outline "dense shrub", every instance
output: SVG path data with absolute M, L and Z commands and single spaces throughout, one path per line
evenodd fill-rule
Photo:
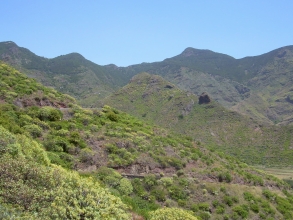
M 30 135 L 34 138 L 40 137 L 42 134 L 42 129 L 37 125 L 32 124 L 24 126 L 24 129 L 28 132 L 29 132 Z
M 166 193 L 164 189 L 165 188 L 159 187 L 156 188 L 151 191 L 151 195 L 153 195 L 156 199 L 157 201 L 162 202 L 166 201 Z
M 16 160 L 6 154 L 1 158 L 0 165 L 0 173 L 1 201 L 7 204 L 19 205 L 24 211 L 36 216 L 36 219 L 109 219 L 113 218 L 126 219 L 130 219 L 130 217 L 126 212 L 126 206 L 118 198 L 113 196 L 90 179 L 84 179 L 79 177 L 76 173 L 66 171 L 58 167 L 46 167 L 20 157 Z
M 123 195 L 128 195 L 132 193 L 133 192 L 133 188 L 131 182 L 131 181 L 126 178 L 122 178 L 120 181 L 118 189 Z
M 242 219 L 246 219 L 247 218 L 249 213 L 249 209 L 248 206 L 244 205 L 239 205 L 234 207 L 233 208 L 233 212 L 237 213 L 239 217 L 240 216 Z
M 150 214 L 150 220 L 197 220 L 197 218 L 190 213 L 188 211 L 176 208 L 162 208 L 164 209 L 159 209 L 155 211 Z
M 16 137 L 0 125 L 0 156 L 1 156 L 6 153 L 8 153 L 12 155 L 15 155 L 19 153 L 20 149 L 19 143 L 18 145 L 16 142 Z
M 245 200 L 251 202 L 251 201 L 255 201 L 256 200 L 254 196 L 249 192 L 244 192 L 243 195 Z
M 57 121 L 62 119 L 62 113 L 61 111 L 57 109 L 52 107 L 46 106 L 47 107 L 40 108 L 38 114 L 38 118 L 43 121 Z
M 226 172 L 218 174 L 219 183 L 220 182 L 227 182 L 228 183 L 232 181 L 232 177 L 230 173 Z

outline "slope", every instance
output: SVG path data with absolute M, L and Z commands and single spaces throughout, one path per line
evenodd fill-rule
M 292 115 L 293 107 L 291 99 L 292 83 L 293 46 L 287 46 L 272 51 L 265 54 L 253 57 L 248 57 L 240 59 L 235 59 L 229 56 L 207 50 L 200 50 L 192 48 L 187 48 L 179 55 L 160 62 L 135 65 L 119 70 L 129 73 L 135 73 L 146 72 L 159 75 L 178 86 L 185 91 L 189 91 L 197 95 L 203 92 L 208 92 L 217 101 L 224 106 L 245 114 L 256 119 L 265 121 L 271 124 L 277 123 L 286 124 L 292 123 Z
M 0 122 L 1 147 L 0 182 L 2 190 L 0 215 L 7 218 L 18 217 L 24 219 L 54 219 L 58 218 L 67 219 L 130 219 L 129 211 L 122 201 L 132 207 L 132 218 L 142 218 L 154 220 L 156 215 L 179 215 L 183 218 L 197 219 L 193 216 L 199 216 L 203 219 L 217 219 L 222 218 L 239 219 L 291 219 L 293 215 L 291 190 L 283 181 L 268 175 L 224 154 L 210 151 L 203 146 L 193 142 L 191 138 L 143 122 L 127 114 L 107 106 L 100 109 L 84 109 L 75 104 L 71 98 L 39 84 L 5 64 L 0 64 L 1 81 L 6 83 L 5 87 L 1 87 Z M 38 102 L 35 96 L 47 91 L 47 102 Z M 83 177 L 74 172 L 69 172 L 56 165 L 50 165 L 50 162 L 71 169 L 77 169 Z M 19 105 L 20 100 L 36 100 L 28 105 Z M 27 80 L 19 90 L 18 85 L 23 79 Z M 59 106 L 51 104 L 60 101 L 65 103 Z M 172 207 L 170 209 L 159 209 L 164 206 Z M 109 187 L 112 196 L 109 191 L 101 187 Z M 29 93 L 23 91 L 33 90 Z
M 233 111 L 229 111 L 214 101 L 206 104 L 199 104 L 198 97 L 191 93 L 187 93 L 181 90 L 177 87 L 159 76 L 143 73 L 133 77 L 129 84 L 103 100 L 102 105 L 107 104 L 127 112 L 136 116 L 143 120 L 151 122 L 176 132 L 188 135 L 197 141 L 206 144 L 215 149 L 222 150 L 236 156 L 247 163 L 257 165 L 261 165 L 274 166 L 272 165 L 292 166 L 293 146 L 293 140 L 291 136 L 292 126 L 275 126 L 265 125 L 259 121 L 257 121 Z
M 293 120 L 292 117 L 293 108 L 292 101 L 292 56 L 293 46 L 283 47 L 261 55 L 253 57 L 247 57 L 240 59 L 235 59 L 230 56 L 208 50 L 202 50 L 191 48 L 187 48 L 180 54 L 174 57 L 166 59 L 160 62 L 138 64 L 125 67 L 118 67 L 112 64 L 104 66 L 100 66 L 87 60 L 80 55 L 75 53 L 57 57 L 53 59 L 48 59 L 37 56 L 25 48 L 18 47 L 14 42 L 2 42 L 0 45 L 0 55 L 1 59 L 29 75 L 39 80 L 46 85 L 52 86 L 59 91 L 67 93 L 73 96 L 84 106 L 94 106 L 96 102 L 110 94 L 126 84 L 135 75 L 142 72 L 146 72 L 159 75 L 176 85 L 181 89 L 199 95 L 203 92 L 207 92 L 217 101 L 225 107 L 230 108 L 255 119 L 264 121 L 270 124 L 291 124 Z
M 50 86 L 55 88 L 59 91 L 70 94 L 79 100 L 82 104 L 90 106 L 92 101 L 110 94 L 116 87 L 121 85 L 120 81 L 124 78 L 118 73 L 109 74 L 104 71 L 104 67 L 98 65 L 86 59 L 78 53 L 73 53 L 56 57 L 52 59 L 43 58 L 36 55 L 27 49 L 19 47 L 13 42 L 0 42 L 0 59 L 25 73 L 30 77 L 35 78 L 46 86 Z

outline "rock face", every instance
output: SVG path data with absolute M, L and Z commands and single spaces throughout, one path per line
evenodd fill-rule
M 207 93 L 203 92 L 199 97 L 199 104 L 207 104 L 211 102 L 211 100 Z

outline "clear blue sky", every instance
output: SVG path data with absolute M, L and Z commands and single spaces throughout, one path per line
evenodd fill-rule
M 98 64 L 103 65 L 113 63 L 119 66 L 125 66 L 138 63 L 159 61 L 179 54 L 187 47 L 192 47 L 200 49 L 206 49 L 230 55 L 236 58 L 259 55 L 277 48 L 293 44 L 293 0 L 287 0 L 175 0 L 82 0 L 9 0 L 1 2 L 0 26 L 1 28 L 0 41 L 13 41 L 22 47 L 27 48 L 39 56 L 50 58 L 74 52 L 78 52 L 88 59 Z

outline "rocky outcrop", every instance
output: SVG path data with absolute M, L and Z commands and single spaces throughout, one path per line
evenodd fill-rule
M 203 92 L 199 97 L 199 104 L 207 104 L 211 102 L 211 100 L 209 96 L 206 92 Z

